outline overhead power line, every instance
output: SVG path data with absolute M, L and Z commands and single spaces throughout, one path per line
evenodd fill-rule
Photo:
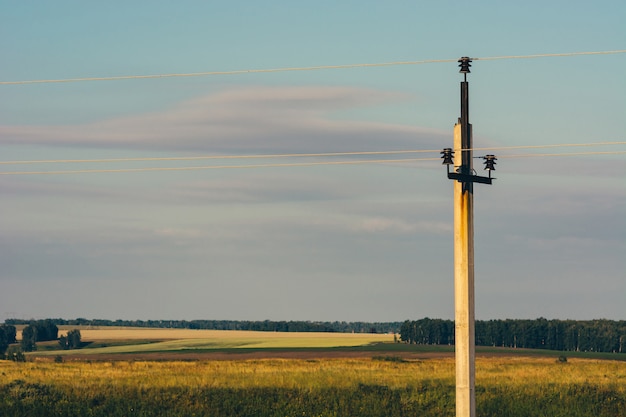
M 93 173 L 135 172 L 164 171 L 183 171 L 194 170 L 227 169 L 259 168 L 280 167 L 297 167 L 327 165 L 355 165 L 360 164 L 383 163 L 414 162 L 439 160 L 438 156 L 431 158 L 388 159 L 376 160 L 331 161 L 315 162 L 284 163 L 264 164 L 232 165 L 210 166 L 172 167 L 157 167 L 135 168 L 107 169 L 65 170 L 67 171 L 35 171 L 13 172 L 0 172 L 0 175 L 47 175 L 70 174 Z
M 591 147 L 596 146 L 619 145 L 626 145 L 626 141 L 615 141 L 611 142 L 580 143 L 558 144 L 530 145 L 509 146 L 505 147 L 488 147 L 472 148 L 471 151 L 495 151 L 504 150 L 527 149 L 544 149 L 548 148 L 571 147 Z M 462 149 L 463 152 L 469 149 Z M 537 154 L 531 154 L 534 155 L 539 155 Z
M 64 83 L 90 81 L 109 81 L 139 79 L 173 78 L 224 75 L 236 75 L 258 73 L 269 73 L 284 72 L 307 71 L 372 67 L 394 66 L 403 65 L 415 65 L 431 63 L 455 62 L 457 59 L 442 59 L 440 60 L 403 61 L 380 63 L 371 63 L 317 66 L 303 67 L 291 67 L 267 69 L 252 69 L 225 71 L 214 71 L 190 73 L 175 73 L 163 74 L 141 75 L 115 76 L 109 77 L 93 77 L 62 79 L 51 79 L 16 81 L 1 81 L 0 85 L 31 84 L 56 83 Z
M 106 77 L 93 77 L 58 79 L 47 79 L 14 81 L 0 81 L 0 85 L 40 84 L 49 83 L 64 83 L 94 81 L 110 81 L 123 80 L 192 77 L 226 75 L 236 75 L 258 73 L 267 73 L 342 69 L 412 65 L 416 65 L 436 63 L 445 63 L 456 62 L 458 58 L 450 59 L 437 59 L 414 61 L 401 61 L 378 63 L 367 63 L 335 65 L 327 65 L 303 67 L 291 67 L 267 69 L 249 69 L 226 71 L 213 71 L 189 73 L 177 73 L 161 74 L 114 76 Z M 597 51 L 543 54 L 498 56 L 494 57 L 470 58 L 475 61 L 482 60 L 526 59 L 555 57 L 565 57 L 591 55 L 602 55 L 626 53 L 626 50 L 613 50 L 611 51 Z
M 538 54 L 530 55 L 520 55 L 498 56 L 494 57 L 472 58 L 471 59 L 476 61 L 479 60 L 490 60 L 513 59 L 531 59 L 535 58 L 556 57 L 570 57 L 574 56 L 595 55 L 604 55 L 613 54 L 626 53 L 626 50 L 616 50 L 612 51 L 579 52 L 563 53 Z
M 284 158 L 307 157 L 357 156 L 403 154 L 412 153 L 428 153 L 439 152 L 439 150 L 400 150 L 398 151 L 371 151 L 349 152 L 315 153 L 270 154 L 234 155 L 213 155 L 199 156 L 177 157 L 149 157 L 127 158 L 99 159 L 77 159 L 43 160 L 21 161 L 0 161 L 0 165 L 25 164 L 58 163 L 99 163 L 103 162 L 107 163 L 122 162 L 167 161 L 201 160 L 222 159 L 267 159 Z
M 227 155 L 213 155 L 193 156 L 171 157 L 147 157 L 125 158 L 83 159 L 61 159 L 6 161 L 0 161 L 0 165 L 16 165 L 39 164 L 68 163 L 107 163 L 130 162 L 178 161 L 208 160 L 231 159 L 266 159 L 289 158 L 312 157 L 359 156 L 392 155 L 423 153 L 439 153 L 442 149 L 433 149 L 429 150 L 411 150 L 377 151 L 338 152 L 318 153 L 303 153 L 269 154 Z M 573 143 L 498 147 L 484 147 L 470 149 L 473 151 L 484 151 L 524 149 L 539 149 L 565 147 L 585 147 L 619 145 L 626 145 L 626 141 L 611 141 L 607 142 Z
M 0 175 L 52 175 L 75 174 L 102 173 L 122 173 L 141 172 L 174 171 L 209 170 L 222 169 L 239 169 L 262 168 L 287 167 L 300 167 L 330 165 L 352 165 L 371 164 L 402 163 L 432 161 L 439 161 L 441 157 L 433 157 L 431 158 L 384 159 L 372 160 L 354 160 L 310 162 L 280 163 L 256 164 L 232 165 L 202 166 L 172 167 L 152 167 L 136 168 L 102 169 L 68 170 L 48 171 L 10 171 L 0 172 Z M 498 155 L 498 158 L 514 158 L 547 157 L 581 156 L 592 155 L 619 155 L 626 154 L 626 151 L 590 151 L 586 152 L 564 153 L 524 154 Z
M 542 154 L 538 153 L 520 154 L 506 155 L 498 156 L 498 158 L 518 158 L 541 157 L 550 157 L 573 156 L 578 156 L 601 155 L 615 155 L 626 154 L 626 151 L 590 151 L 586 152 L 560 153 L 544 153 Z

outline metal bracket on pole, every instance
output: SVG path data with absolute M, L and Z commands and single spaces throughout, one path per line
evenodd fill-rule
M 449 179 L 456 180 L 460 182 L 482 183 L 485 184 L 492 184 L 492 180 L 496 178 L 485 177 L 469 174 L 453 173 L 449 172 L 447 175 Z

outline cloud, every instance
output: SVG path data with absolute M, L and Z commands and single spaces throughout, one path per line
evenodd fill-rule
M 164 227 L 166 228 L 162 228 L 154 230 L 154 235 L 161 237 L 180 239 L 192 239 L 201 236 L 201 234 L 198 230 L 194 229 L 173 228 L 169 227 Z
M 548 238 L 546 237 L 532 237 L 516 235 L 507 236 L 507 240 L 514 243 L 533 246 L 536 250 L 543 251 L 554 251 L 560 248 L 573 248 L 581 250 L 596 249 L 602 246 L 607 246 L 613 244 L 620 244 L 616 241 L 612 242 L 604 238 L 591 237 L 571 236 L 566 235 Z
M 87 124 L 62 126 L 0 126 L 0 143 L 26 145 L 75 146 L 161 150 L 199 151 L 217 153 L 269 153 L 355 151 L 401 149 L 439 146 L 441 139 L 450 133 L 377 122 L 332 119 L 333 112 L 364 106 L 378 105 L 406 99 L 405 94 L 359 88 L 335 87 L 257 87 L 232 89 L 188 100 L 164 111 L 105 120 Z
M 418 232 L 439 234 L 452 232 L 452 224 L 443 222 L 431 222 L 423 221 L 411 222 L 396 218 L 382 217 L 370 217 L 357 222 L 354 228 L 356 231 L 370 233 L 383 233 L 406 234 L 413 234 Z
M 163 191 L 164 197 L 171 200 L 184 202 L 184 204 L 233 204 L 248 203 L 252 204 L 303 201 L 313 201 L 346 200 L 368 191 L 364 186 L 346 189 L 326 177 L 312 175 L 300 172 L 285 174 L 260 172 L 253 176 L 248 175 L 244 177 L 238 176 L 221 177 L 195 181 L 180 182 L 176 186 Z

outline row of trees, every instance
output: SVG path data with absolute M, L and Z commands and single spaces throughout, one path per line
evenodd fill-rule
M 22 331 L 22 335 L 21 346 L 23 351 L 28 352 L 32 351 L 36 349 L 36 342 L 51 341 L 58 339 L 58 328 L 54 321 L 47 319 L 48 320 L 31 321 Z
M 25 361 L 25 357 L 20 347 L 17 343 L 16 337 L 17 335 L 17 330 L 15 326 L 7 324 L 2 324 L 0 327 L 0 359 L 6 359 L 16 361 Z
M 15 325 L 26 325 L 22 333 L 21 347 L 25 351 L 33 351 L 39 341 L 58 340 L 61 347 L 65 349 L 79 348 L 81 343 L 79 330 L 70 331 L 66 336 L 58 337 L 58 325 L 105 326 L 121 326 L 229 330 L 246 330 L 292 332 L 314 332 L 400 333 L 400 339 L 406 343 L 437 345 L 454 345 L 454 322 L 450 320 L 424 318 L 416 321 L 379 323 L 357 322 L 260 321 L 198 320 L 189 321 L 181 320 L 91 320 L 78 318 L 74 320 L 50 319 L 35 321 L 25 321 L 14 319 L 6 320 L 4 325 L 0 326 L 0 353 L 4 352 L 9 344 L 15 343 Z M 475 341 L 477 346 L 496 346 L 518 348 L 546 349 L 567 351 L 626 352 L 626 321 L 598 320 L 585 321 L 563 320 L 550 320 L 540 318 L 535 320 L 500 320 L 476 321 Z
M 563 320 L 548 320 L 544 318 L 533 320 L 500 320 L 476 321 L 475 330 L 475 340 L 477 346 L 496 346 L 516 348 L 548 349 L 552 350 L 569 351 L 626 352 L 626 321 L 598 320 L 585 321 Z M 401 325 L 400 334 L 401 340 L 408 343 L 423 344 L 454 344 L 454 322 L 450 320 L 432 319 L 426 318 L 415 321 L 406 321 Z
M 7 357 L 8 359 L 23 358 L 22 352 L 28 352 L 36 350 L 36 343 L 39 342 L 58 340 L 59 344 L 62 349 L 76 349 L 81 347 L 81 337 L 80 330 L 76 329 L 68 331 L 66 335 L 58 337 L 58 327 L 51 319 L 46 320 L 31 321 L 22 329 L 22 337 L 19 346 L 17 344 L 17 330 L 15 326 L 7 323 L 0 325 L 0 359 Z
M 321 332 L 360 333 L 396 333 L 400 330 L 401 322 L 338 322 L 284 321 L 245 321 L 223 320 L 116 320 L 89 319 L 81 318 L 68 320 L 60 319 L 47 319 L 57 325 L 86 326 L 116 326 L 139 327 L 164 328 L 204 329 L 213 330 L 238 330 L 284 332 Z M 5 322 L 13 325 L 28 324 L 29 321 L 8 318 Z
M 59 344 L 61 348 L 66 350 L 71 349 L 77 349 L 81 347 L 81 335 L 80 330 L 76 329 L 68 331 L 66 335 L 59 337 Z
M 17 334 L 15 326 L 6 324 L 2 324 L 4 325 L 0 325 L 0 358 L 2 358 L 10 344 L 16 343 L 16 334 Z

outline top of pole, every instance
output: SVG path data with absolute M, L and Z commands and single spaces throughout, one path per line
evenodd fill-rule
M 466 77 L 469 72 L 470 74 L 470 70 L 472 59 L 469 57 L 463 57 L 458 60 L 460 69 L 459 72 L 464 74 L 464 81 L 467 81 Z
M 447 166 L 447 175 L 449 179 L 455 180 L 463 184 L 463 192 L 473 192 L 473 183 L 477 183 L 492 184 L 491 171 L 495 171 L 496 159 L 494 155 L 488 155 L 484 157 L 486 166 L 485 169 L 489 171 L 489 177 L 478 176 L 474 171 L 472 165 L 473 154 L 472 149 L 472 128 L 469 122 L 469 84 L 467 81 L 467 74 L 471 72 L 470 70 L 472 59 L 469 57 L 461 57 L 458 61 L 460 69 L 459 72 L 464 75 L 464 80 L 460 83 L 461 91 L 461 116 L 455 125 L 454 142 L 454 148 L 446 148 L 441 152 L 443 160 L 443 164 Z M 458 150 L 459 154 L 454 159 L 454 150 Z M 454 172 L 450 172 L 450 165 L 454 165 Z

